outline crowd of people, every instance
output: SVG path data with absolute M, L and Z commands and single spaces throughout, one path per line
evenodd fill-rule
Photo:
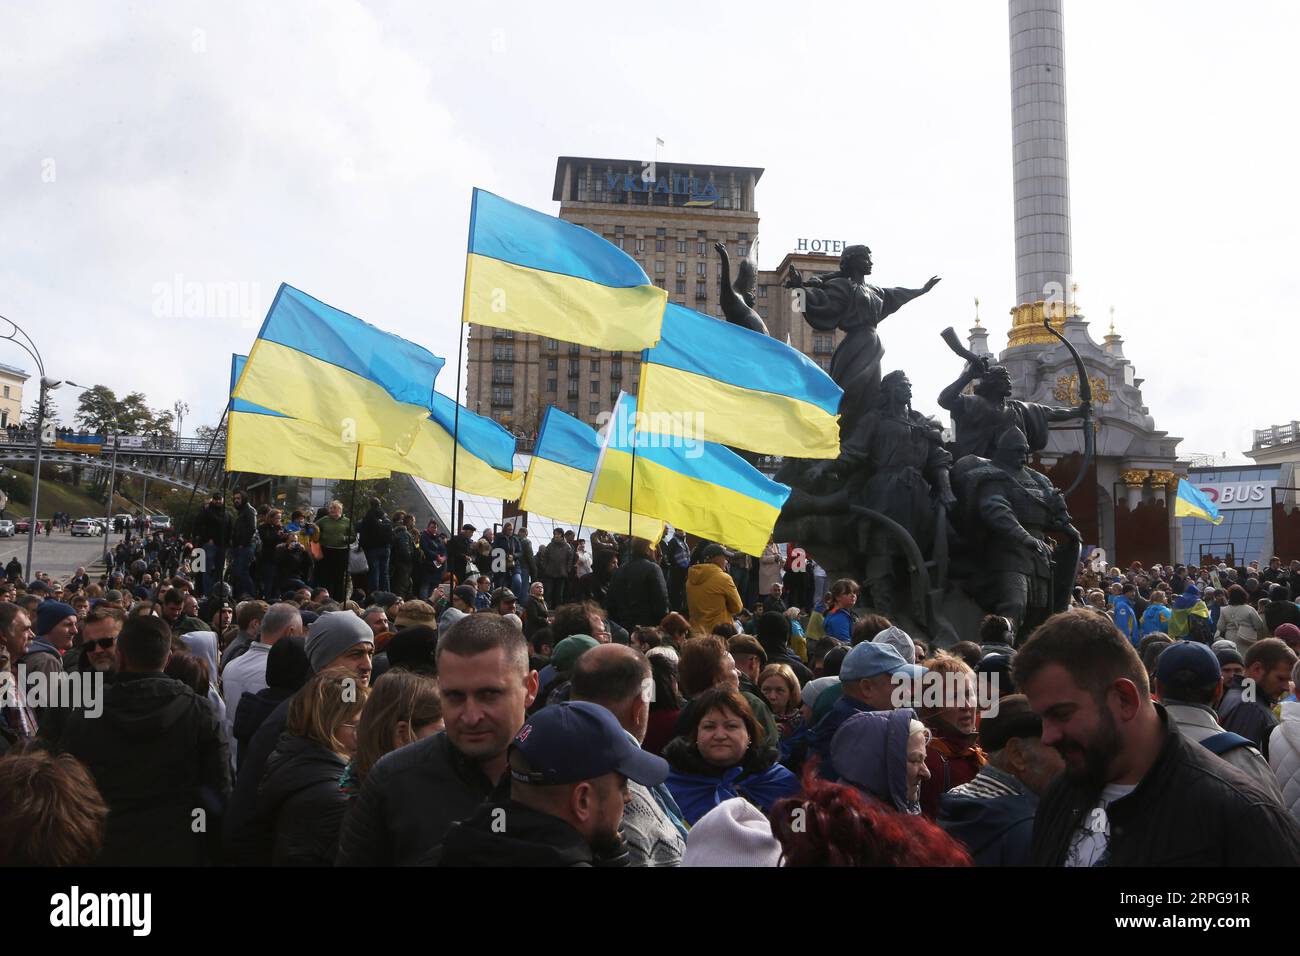
M 951 648 L 930 647 L 866 605 L 858 581 L 830 580 L 794 545 L 751 559 L 675 531 L 659 543 L 597 531 L 588 542 L 559 527 L 541 548 L 510 525 L 446 536 L 372 500 L 355 526 L 340 503 L 283 515 L 234 493 L 231 510 L 217 494 L 188 529 L 125 541 L 96 581 L 82 567 L 65 581 L 8 574 L 0 596 L 0 865 L 612 866 L 1007 865 L 1276 865 L 1300 863 L 1299 561 L 1241 568 L 1090 567 L 1081 571 L 1072 607 L 1028 632 L 993 614 Z

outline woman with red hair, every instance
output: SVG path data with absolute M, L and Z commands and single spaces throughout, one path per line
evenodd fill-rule
M 961 845 L 936 825 L 923 817 L 900 813 L 871 798 L 855 787 L 825 782 L 809 771 L 804 777 L 802 794 L 776 801 L 769 814 L 773 833 L 782 846 L 782 865 L 789 867 L 833 866 L 970 866 L 973 862 Z

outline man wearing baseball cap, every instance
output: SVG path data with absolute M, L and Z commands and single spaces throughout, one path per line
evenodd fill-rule
M 1282 798 L 1276 776 L 1264 756 L 1247 738 L 1224 730 L 1217 718 L 1216 708 L 1223 696 L 1225 686 L 1218 656 L 1207 645 L 1191 641 L 1180 641 L 1165 650 L 1158 660 L 1154 675 L 1154 692 L 1185 737 L 1196 742 L 1246 774 L 1282 803 Z
M 691 624 L 708 634 L 718 625 L 734 626 L 733 616 L 741 611 L 743 603 L 734 581 L 728 571 L 730 552 L 719 544 L 711 543 L 701 548 L 697 564 L 690 568 L 687 575 L 686 593 Z
M 839 674 L 843 695 L 811 731 L 809 755 L 820 757 L 819 776 L 833 782 L 839 780 L 831 754 L 831 741 L 839 727 L 853 714 L 866 711 L 884 711 L 894 709 L 894 696 L 897 684 L 918 678 L 925 673 L 925 668 L 907 663 L 893 645 L 864 642 L 853 647 L 842 662 Z
M 471 817 L 451 827 L 438 856 L 439 866 L 623 866 L 629 857 L 619 830 L 625 805 L 630 799 L 629 780 L 651 788 L 663 783 L 668 774 L 668 762 L 639 748 L 608 709 L 590 702 L 566 702 L 547 707 L 530 718 L 516 734 L 508 752 L 510 799 L 495 798 L 482 805 Z
M 1030 709 L 1025 695 L 1013 694 L 1001 698 L 996 715 L 984 716 L 979 725 L 979 744 L 989 758 L 973 779 L 950 789 L 941 796 L 936 823 L 948 833 L 965 844 L 977 866 L 1023 866 L 1029 863 L 1033 823 L 1040 795 L 1065 765 L 1058 751 L 1041 743 L 1042 720 Z

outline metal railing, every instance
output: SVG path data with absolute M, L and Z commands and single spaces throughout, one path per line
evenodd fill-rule
M 1292 421 L 1290 423 L 1272 426 L 1268 428 L 1254 431 L 1253 448 L 1257 449 L 1274 447 L 1300 441 L 1300 422 Z

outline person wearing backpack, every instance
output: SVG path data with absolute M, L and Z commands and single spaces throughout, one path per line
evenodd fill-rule
M 1182 734 L 1190 740 L 1196 742 L 1254 780 L 1281 805 L 1285 806 L 1278 778 L 1261 752 L 1245 737 L 1224 730 L 1218 721 L 1215 709 L 1223 696 L 1224 684 L 1218 658 L 1208 646 L 1191 640 L 1178 642 L 1166 649 L 1159 657 L 1154 674 L 1154 696 L 1162 702 Z
M 1189 583 L 1173 603 L 1168 631 L 1170 638 L 1191 640 L 1208 645 L 1213 639 L 1213 630 L 1210 624 L 1210 613 L 1202 599 L 1198 587 Z
M 1113 620 L 1117 629 L 1136 647 L 1140 636 L 1139 631 L 1139 620 L 1132 603 L 1136 588 L 1131 584 L 1125 584 L 1121 592 L 1113 596 L 1111 606 Z

